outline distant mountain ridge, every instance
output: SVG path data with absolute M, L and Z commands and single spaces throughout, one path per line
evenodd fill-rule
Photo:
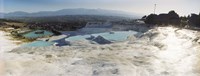
M 130 17 L 138 17 L 141 15 L 134 13 L 130 13 L 121 11 L 113 10 L 97 9 L 90 9 L 79 8 L 75 9 L 64 9 L 56 11 L 42 11 L 33 13 L 29 13 L 20 11 L 8 13 L 4 14 L 4 17 L 35 17 L 50 16 L 55 16 L 70 15 L 96 15 L 111 16 L 115 16 Z
M 4 16 L 4 14 L 2 13 L 0 13 L 0 18 L 3 18 Z

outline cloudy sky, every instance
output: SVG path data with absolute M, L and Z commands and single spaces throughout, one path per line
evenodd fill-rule
M 30 12 L 47 11 L 51 11 L 63 9 L 72 8 L 87 8 L 94 9 L 98 8 L 105 9 L 119 10 L 124 11 L 137 13 L 142 14 L 148 14 L 153 12 L 154 4 L 157 4 L 157 8 L 156 13 L 164 13 L 169 11 L 170 10 L 174 10 L 178 13 L 182 15 L 187 15 L 191 13 L 199 13 L 200 11 L 200 0 L 0 0 L 0 12 L 4 12 L 9 13 L 7 12 L 21 11 Z

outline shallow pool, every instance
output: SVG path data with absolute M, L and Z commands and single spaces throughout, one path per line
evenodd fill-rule
M 106 39 L 110 41 L 125 41 L 129 36 L 137 34 L 137 32 L 133 31 L 116 31 L 112 32 L 108 32 L 95 34 L 87 35 L 79 35 L 70 37 L 65 39 L 67 41 L 73 41 L 87 39 L 92 39 L 94 37 L 101 36 Z
M 21 46 L 23 47 L 42 47 L 51 46 L 56 42 L 52 42 L 40 41 L 33 41 L 35 42 L 28 43 L 24 45 Z
M 53 35 L 53 33 L 49 31 L 43 30 L 35 30 L 37 31 L 33 31 L 23 35 L 25 38 L 38 38 L 42 37 L 49 36 Z M 35 34 L 38 32 L 43 32 L 41 33 Z
M 110 33 L 110 32 L 95 34 L 92 35 L 96 37 L 98 36 L 101 36 L 110 41 L 123 41 L 127 40 L 128 37 L 132 35 L 137 34 L 137 32 L 129 31 L 119 31 L 121 32 L 116 32 Z
M 81 40 L 79 41 L 87 39 L 89 40 L 92 40 L 97 37 L 100 36 L 104 37 L 103 38 L 112 42 L 124 41 L 127 40 L 127 39 L 129 36 L 137 34 L 139 32 L 131 31 L 116 31 L 112 32 L 99 33 L 95 34 L 83 35 L 72 36 L 67 38 L 63 40 L 62 42 L 64 42 L 64 40 L 67 41 L 76 41 Z M 58 42 L 52 41 L 54 42 L 39 41 L 36 41 L 23 45 L 23 47 L 42 47 L 51 46 L 55 43 L 56 43 L 60 44 Z
M 65 40 L 70 41 L 71 41 L 84 40 L 84 39 L 89 38 L 92 36 L 90 35 L 79 35 L 75 36 L 72 36 L 65 39 Z

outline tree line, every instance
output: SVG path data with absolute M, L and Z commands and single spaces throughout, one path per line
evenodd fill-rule
M 162 26 L 172 25 L 178 27 L 200 27 L 200 12 L 198 16 L 198 14 L 192 14 L 186 17 L 187 16 L 179 16 L 176 12 L 172 10 L 173 11 L 171 11 L 168 13 L 163 13 L 158 15 L 156 14 L 151 14 L 147 16 L 143 16 L 142 19 L 147 24 Z

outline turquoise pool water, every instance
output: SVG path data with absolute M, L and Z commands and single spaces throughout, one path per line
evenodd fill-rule
M 112 33 L 108 32 L 104 33 L 93 34 L 89 35 L 79 35 L 70 37 L 65 39 L 67 41 L 71 41 L 82 40 L 87 38 L 91 38 L 92 36 L 97 37 L 97 36 L 101 36 L 106 39 L 110 41 L 125 41 L 128 37 L 132 35 L 137 34 L 137 32 L 131 31 L 115 31 Z
M 50 46 L 54 44 L 54 42 L 50 42 L 42 41 L 33 41 L 35 42 L 28 43 L 22 46 L 23 47 L 43 47 Z
M 53 35 L 53 33 L 49 31 L 44 30 L 35 30 L 37 31 L 33 31 L 23 35 L 25 38 L 38 38 L 42 37 L 49 36 Z M 43 33 L 35 34 L 38 32 L 42 32 L 43 31 Z
M 65 39 L 65 41 L 74 41 L 87 39 L 91 40 L 98 36 L 101 36 L 107 40 L 114 42 L 120 41 L 124 41 L 127 40 L 127 39 L 129 36 L 137 34 L 137 32 L 131 31 L 117 31 L 110 33 L 111 32 L 99 33 L 97 34 L 83 35 L 72 36 Z M 55 43 L 57 42 L 53 42 L 39 41 L 35 41 L 30 43 L 29 43 L 22 46 L 23 47 L 42 47 L 51 46 Z
M 71 41 L 84 40 L 84 39 L 89 38 L 92 36 L 90 35 L 78 35 L 76 36 L 72 36 L 68 38 L 67 38 L 64 40 Z
M 132 35 L 136 34 L 136 32 L 130 31 L 121 31 L 119 32 L 113 32 L 113 34 L 109 33 L 110 32 L 105 33 L 93 34 L 93 36 L 98 37 L 96 36 L 101 36 L 110 41 L 123 41 L 127 40 L 128 37 Z

